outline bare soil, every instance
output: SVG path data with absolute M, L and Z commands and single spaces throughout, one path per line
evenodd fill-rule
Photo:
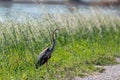
M 116 65 L 102 66 L 105 70 L 103 73 L 96 73 L 87 77 L 83 78 L 77 77 L 74 78 L 74 80 L 120 80 L 120 64 L 116 64 Z M 117 62 L 120 62 L 120 58 L 116 58 Z

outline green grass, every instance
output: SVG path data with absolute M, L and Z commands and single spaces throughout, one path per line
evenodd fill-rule
M 116 17 L 113 17 L 102 15 L 99 17 L 98 15 L 89 17 L 83 17 L 79 14 L 70 14 L 68 15 L 49 15 L 42 20 L 29 19 L 24 23 L 18 23 L 10 20 L 3 23 L 0 23 L 0 55 L 0 80 L 60 80 L 71 79 L 77 76 L 82 77 L 87 76 L 85 75 L 91 74 L 95 71 L 100 72 L 103 70 L 94 66 L 97 65 L 108 65 L 118 63 L 115 61 L 115 57 L 119 57 L 120 55 L 120 19 Z M 38 69 L 35 69 L 34 63 L 36 62 L 38 54 L 46 47 L 51 45 L 51 33 L 54 29 L 62 27 L 64 27 L 65 28 L 61 30 L 56 33 L 56 36 L 57 44 L 53 53 L 52 57 L 49 61 L 48 71 L 45 65 L 44 65 Z

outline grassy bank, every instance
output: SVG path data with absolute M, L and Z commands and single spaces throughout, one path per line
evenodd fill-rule
M 101 15 L 101 17 L 97 16 L 99 15 L 88 17 L 84 17 L 79 14 L 71 14 L 69 15 L 49 15 L 42 20 L 26 19 L 27 22 L 21 24 L 10 20 L 3 23 L 0 23 L 0 55 L 0 80 L 42 80 L 40 79 L 47 80 L 62 80 L 68 79 L 68 80 L 77 76 L 83 77 L 84 76 L 88 74 L 92 74 L 93 71 L 96 71 L 101 72 L 102 69 L 95 67 L 95 65 L 107 65 L 115 63 L 115 56 L 119 57 L 120 55 L 120 19 L 116 17 L 113 17 Z M 36 60 L 39 53 L 46 47 L 51 45 L 51 33 L 55 28 L 65 27 L 62 30 L 57 32 L 56 35 L 57 44 L 54 52 L 53 53 L 52 57 L 49 62 L 48 70 L 46 70 L 46 66 L 45 65 L 43 66 L 39 69 L 35 69 L 35 68 L 34 64 Z

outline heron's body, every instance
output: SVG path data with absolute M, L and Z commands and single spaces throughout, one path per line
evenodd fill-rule
M 39 66 L 41 66 L 47 62 L 51 57 L 51 53 L 52 53 L 50 50 L 50 48 L 47 48 L 45 49 L 39 54 L 37 63 L 36 68 Z
M 44 64 L 48 62 L 48 61 L 51 57 L 51 55 L 54 49 L 56 41 L 55 40 L 54 34 L 56 30 L 60 30 L 59 29 L 55 29 L 52 34 L 52 40 L 53 44 L 52 42 L 52 47 L 48 47 L 46 48 L 39 54 L 37 62 L 35 65 L 36 65 L 36 68 L 38 68 L 38 67 L 43 65 Z

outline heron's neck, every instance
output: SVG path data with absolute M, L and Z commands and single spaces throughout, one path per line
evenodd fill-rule
M 52 39 L 52 43 L 51 50 L 54 50 L 54 48 L 56 44 L 56 40 L 54 39 Z
M 56 44 L 55 34 L 55 30 L 56 31 L 59 29 L 55 29 L 52 34 L 52 43 L 51 50 L 54 50 L 54 48 Z

